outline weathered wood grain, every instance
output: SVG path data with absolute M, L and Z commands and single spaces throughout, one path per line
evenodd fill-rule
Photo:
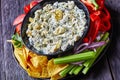
M 5 80 L 5 76 L 4 65 L 4 61 L 3 60 L 4 56 L 3 49 L 4 51 L 3 44 L 3 40 L 2 29 L 2 25 L 1 21 L 2 23 L 1 14 L 1 9 L 0 12 L 0 79 L 1 79 Z M 1 1 L 0 3 L 0 10 L 1 8 Z
M 112 42 L 111 48 L 110 48 L 109 54 L 108 54 L 109 63 L 110 63 L 111 71 L 112 71 L 112 73 L 115 80 L 120 80 L 120 77 L 119 74 L 120 74 L 120 64 L 119 64 L 120 63 L 120 36 L 118 36 L 120 34 L 120 28 L 119 27 L 120 27 L 120 25 L 118 26 L 118 22 L 115 22 L 116 23 L 116 28 L 117 30 L 116 30 L 116 33 L 114 33 L 114 36 L 116 36 L 116 37 L 114 37 L 113 42 Z M 120 17 L 118 16 L 117 18 L 114 19 L 116 21 L 119 18 L 119 20 L 120 20 Z M 119 29 L 119 32 L 118 32 Z M 119 22 L 120 23 L 120 21 Z M 113 22 L 114 23 L 114 22 Z
M 112 78 L 113 76 L 114 80 L 120 80 L 120 75 L 119 77 L 120 71 L 120 0 L 109 0 L 111 1 L 107 0 L 106 3 L 107 6 L 111 14 L 111 20 L 113 28 L 114 32 L 113 30 L 113 35 L 112 44 L 110 46 L 108 54 L 107 54 L 110 67 L 112 74 Z
M 115 11 L 120 13 L 120 0 L 105 0 L 105 4 L 110 8 Z
M 25 71 L 23 71 L 15 61 L 12 54 L 13 54 L 12 51 L 11 44 L 6 42 L 6 40 L 11 39 L 11 37 L 13 33 L 14 27 L 13 28 L 12 23 L 15 17 L 22 13 L 23 13 L 23 8 L 24 4 L 28 3 L 28 0 L 1 0 L 1 4 L 2 8 L 1 11 L 2 15 L 1 13 L 2 17 L 2 36 L 4 36 L 4 37 L 0 39 L 4 39 L 3 40 L 4 45 L 2 45 L 4 49 L 2 53 L 5 55 L 3 56 L 5 57 L 1 58 L 4 66 L 2 67 L 4 71 L 3 72 L 5 73 L 5 77 L 4 75 L 3 78 L 0 79 L 1 80 L 6 80 L 4 79 L 9 80 L 31 80 L 33 79 L 29 77 Z M 2 76 L 2 73 L 1 74 Z
M 111 68 L 112 74 L 115 80 L 120 80 L 120 75 L 119 77 L 120 71 L 120 63 L 119 65 L 120 61 L 120 13 L 116 12 L 114 10 L 110 11 L 113 12 L 111 14 L 115 16 L 112 16 L 112 22 L 114 27 L 113 38 L 111 46 L 109 50 L 108 57 L 109 63 Z

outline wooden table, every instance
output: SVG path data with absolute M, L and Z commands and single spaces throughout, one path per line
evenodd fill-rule
M 0 38 L 0 80 L 36 80 L 38 79 L 34 79 L 28 76 L 26 72 L 22 69 L 19 66 L 15 61 L 13 57 L 12 48 L 11 49 L 11 44 L 5 41 L 11 39 L 12 33 L 13 35 L 14 27 L 12 25 L 13 21 L 18 15 L 23 13 L 23 6 L 29 3 L 31 1 L 29 0 L 1 0 L 0 3 Z M 106 5 L 108 8 L 110 12 L 112 17 L 113 29 L 114 30 L 113 35 L 113 39 L 111 44 L 108 50 L 101 60 L 93 67 L 92 68 L 89 72 L 82 80 L 120 80 L 120 0 L 106 0 Z M 80 80 L 80 78 L 75 78 L 73 79 L 68 79 L 71 80 Z

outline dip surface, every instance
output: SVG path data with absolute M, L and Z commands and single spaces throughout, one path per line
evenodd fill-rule
M 70 1 L 66 2 L 56 2 L 53 4 L 48 4 L 43 7 L 43 9 L 40 9 L 36 11 L 34 15 L 35 15 L 34 18 L 29 18 L 30 24 L 29 23 L 28 28 L 26 32 L 26 33 L 29 39 L 30 44 L 36 49 L 40 51 L 41 50 L 46 54 L 48 54 L 53 53 L 59 50 L 65 51 L 68 46 L 69 45 L 70 45 L 74 46 L 74 42 L 78 41 L 81 37 L 83 35 L 84 31 L 87 26 L 86 25 L 86 21 L 87 23 L 85 12 L 81 9 L 78 8 L 73 1 Z

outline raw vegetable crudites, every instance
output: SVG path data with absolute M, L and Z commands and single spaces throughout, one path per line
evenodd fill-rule
M 92 42 L 96 39 L 96 37 L 98 34 L 98 32 L 104 32 L 108 31 L 111 27 L 110 18 L 110 14 L 106 8 L 104 4 L 105 0 L 81 0 L 87 7 L 89 11 L 90 15 L 91 22 L 90 23 L 90 29 L 87 35 L 84 39 L 84 42 L 89 42 L 90 38 Z
M 89 11 L 90 15 L 90 30 L 88 32 L 87 36 L 84 38 L 83 43 L 74 47 L 74 52 L 75 54 L 64 57 L 56 58 L 55 57 L 54 62 L 55 64 L 70 63 L 70 65 L 65 69 L 58 74 L 62 77 L 63 77 L 67 75 L 69 72 L 69 75 L 73 75 L 71 74 L 77 75 L 80 71 L 84 74 L 86 74 L 92 66 L 98 57 L 99 57 L 100 53 L 102 53 L 103 49 L 105 48 L 109 41 L 109 35 L 108 31 L 109 31 L 111 27 L 110 18 L 110 14 L 106 8 L 104 4 L 105 1 L 103 0 L 81 0 L 87 7 Z M 84 52 L 85 53 L 91 52 L 89 51 L 94 51 L 95 55 L 94 57 L 91 57 L 93 59 L 85 60 L 80 60 L 81 59 L 80 57 L 84 58 L 85 59 L 89 59 L 87 58 L 85 58 L 87 56 L 82 53 Z M 79 58 L 76 57 L 75 56 L 76 54 L 79 55 Z M 78 60 L 79 59 L 79 61 L 73 62 L 74 60 Z M 92 54 L 86 54 L 89 55 L 89 58 L 90 58 L 90 55 Z M 80 55 L 81 53 L 82 55 L 82 56 Z M 99 40 L 98 38 L 99 36 Z

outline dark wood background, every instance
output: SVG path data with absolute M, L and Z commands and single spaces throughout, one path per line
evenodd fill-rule
M 11 39 L 12 33 L 13 35 L 14 27 L 12 25 L 13 20 L 20 14 L 23 13 L 23 6 L 29 3 L 31 1 L 29 0 L 0 0 L 0 80 L 37 80 L 39 79 L 34 79 L 28 76 L 26 72 L 18 65 L 14 59 L 12 51 L 11 44 L 5 41 Z M 89 72 L 82 80 L 120 80 L 120 0 L 106 0 L 106 2 L 105 3 L 110 12 L 112 17 L 113 31 L 113 35 L 112 42 L 108 50 L 101 60 L 94 66 L 92 68 Z M 81 78 L 78 77 L 71 79 L 68 80 L 81 80 L 79 79 Z

